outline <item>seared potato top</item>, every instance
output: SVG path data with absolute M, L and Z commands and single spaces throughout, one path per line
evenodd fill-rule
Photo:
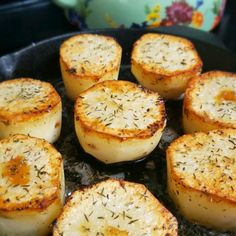
M 43 113 L 48 112 L 61 102 L 61 98 L 53 87 L 50 83 L 40 81 L 29 78 L 20 78 L 11 80 L 0 82 L 0 120 L 5 120 L 10 122 L 12 119 L 19 121 L 27 119 L 32 118 Z
M 9 211 L 29 209 L 34 210 L 43 210 L 58 197 L 60 185 L 62 162 L 62 158 L 59 152 L 56 151 L 52 145 L 42 139 L 34 138 L 24 135 L 14 135 L 0 141 L 0 210 Z
M 69 72 L 74 75 L 87 76 L 100 76 L 107 72 L 112 70 L 117 69 L 120 63 L 121 51 L 122 51 L 120 46 L 112 37 L 93 34 L 81 34 L 70 38 L 63 43 L 60 48 L 60 57 L 67 67 Z
M 199 132 L 199 133 L 184 135 L 173 142 L 168 148 L 167 152 L 171 168 L 171 171 L 174 178 L 179 180 L 179 183 L 191 189 L 194 189 L 208 193 L 215 197 L 227 199 L 236 203 L 236 157 L 235 153 L 236 147 L 236 130 L 232 129 L 227 129 L 225 130 L 217 130 L 206 133 Z
M 185 101 L 184 102 L 187 109 L 192 112 L 196 115 L 203 117 L 207 120 L 218 121 L 222 123 L 227 127 L 231 127 L 236 128 L 236 74 L 218 71 L 213 71 L 202 74 L 201 76 L 193 78 L 189 83 L 188 87 L 186 91 Z
M 63 236 L 78 235 L 101 235 L 106 236 L 123 235 L 125 236 L 130 235 L 134 236 L 149 235 L 154 235 L 165 236 L 169 235 L 176 236 L 177 234 L 178 225 L 174 216 L 164 207 L 160 203 L 147 189 L 144 185 L 121 180 L 110 179 L 79 191 L 74 192 L 64 208 L 63 211 L 54 227 L 54 236 L 65 235 Z
M 175 74 L 181 73 L 190 70 L 201 70 L 202 63 L 200 58 L 193 45 L 189 40 L 182 38 L 174 36 L 169 35 L 152 33 L 149 33 L 142 36 L 139 40 L 135 42 L 134 47 L 132 53 L 132 60 L 137 63 L 141 65 L 147 71 L 155 73 L 160 73 L 169 76 Z
M 96 85 L 82 93 L 80 95 L 77 99 L 75 105 L 75 111 L 76 119 L 80 121 L 83 124 L 85 128 L 96 130 L 97 132 L 109 134 L 113 136 L 125 138 L 134 137 L 148 137 L 153 135 L 159 128 L 163 128 L 165 124 L 165 110 L 163 102 L 157 93 L 148 90 L 136 84 L 126 81 L 106 81 Z

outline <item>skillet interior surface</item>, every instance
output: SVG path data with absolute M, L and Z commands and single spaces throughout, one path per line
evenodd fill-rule
M 205 228 L 189 222 L 185 220 L 174 206 L 169 197 L 166 190 L 166 170 L 165 151 L 170 142 L 182 134 L 181 123 L 181 119 L 182 101 L 165 101 L 168 120 L 167 127 L 161 140 L 157 148 L 147 157 L 135 162 L 123 163 L 112 165 L 105 165 L 97 161 L 84 152 L 80 146 L 75 135 L 73 117 L 73 102 L 66 98 L 64 88 L 60 73 L 59 62 L 59 47 L 62 42 L 69 37 L 76 33 L 59 36 L 34 44 L 17 52 L 4 56 L 0 58 L 0 81 L 20 77 L 30 77 L 51 82 L 55 87 L 62 97 L 63 107 L 63 115 L 62 132 L 60 138 L 55 144 L 56 148 L 62 153 L 64 160 L 64 165 L 66 181 L 66 188 L 67 196 L 80 187 L 94 183 L 108 177 L 115 177 L 145 184 L 149 189 L 178 219 L 180 236 L 211 235 L 235 235 L 228 233 L 222 233 Z M 194 44 L 203 61 L 203 71 L 220 70 L 236 72 L 236 57 L 225 49 L 206 42 L 189 37 Z M 89 31 L 89 32 L 113 36 L 119 42 L 123 49 L 122 62 L 119 79 L 137 82 L 130 71 L 130 55 L 133 43 L 143 34 L 149 32 L 163 32 L 160 30 L 145 30 L 141 29 L 131 30 L 126 30 L 115 30 Z

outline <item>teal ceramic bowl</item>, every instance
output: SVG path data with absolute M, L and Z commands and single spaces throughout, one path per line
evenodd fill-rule
M 141 27 L 150 27 L 178 25 L 183 25 L 209 31 L 215 27 L 219 22 L 223 13 L 226 0 L 150 0 L 53 0 L 56 4 L 65 9 L 66 16 L 71 23 L 81 28 L 99 29 L 104 28 L 115 28 L 124 27 L 128 28 Z

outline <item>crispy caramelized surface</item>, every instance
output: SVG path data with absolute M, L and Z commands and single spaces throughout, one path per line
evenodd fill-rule
M 59 192 L 61 177 L 62 158 L 59 152 L 58 152 L 47 142 L 42 139 L 38 139 L 23 135 L 14 135 L 0 141 L 0 211 L 9 211 L 29 209 L 34 210 L 44 210 L 57 198 L 59 198 Z
M 61 235 L 73 235 L 77 234 L 82 235 L 131 235 L 135 236 L 140 235 L 177 235 L 177 221 L 166 208 L 164 208 L 156 198 L 147 190 L 145 186 L 140 184 L 119 180 L 110 179 L 79 191 L 74 192 L 71 198 L 67 203 L 54 228 L 54 236 Z
M 112 37 L 93 34 L 82 34 L 72 37 L 67 40 L 61 45 L 60 52 L 60 57 L 65 64 L 68 72 L 74 75 L 85 76 L 101 76 L 106 73 L 115 69 L 119 66 L 120 62 L 121 52 L 121 48 L 119 45 Z
M 236 75 L 231 73 L 219 71 L 212 71 L 202 74 L 201 76 L 193 78 L 190 82 L 186 91 L 184 103 L 185 110 L 184 111 L 187 116 L 189 112 L 198 118 L 197 119 L 205 120 L 207 122 L 218 124 L 224 127 L 229 127 L 236 128 Z
M 160 74 L 167 76 L 177 75 L 184 72 L 194 70 L 192 71 L 197 71 L 201 70 L 202 63 L 195 49 L 193 44 L 188 40 L 183 38 L 178 37 L 169 35 L 149 33 L 142 36 L 134 45 L 132 53 L 132 60 L 136 63 L 142 66 L 143 70 L 150 72 Z
M 76 119 L 80 120 L 83 124 L 85 128 L 95 130 L 101 133 L 106 133 L 110 135 L 124 138 L 133 137 L 146 137 L 151 136 L 159 129 L 164 127 L 165 123 L 165 113 L 164 104 L 157 93 L 148 90 L 128 81 L 106 81 L 96 85 L 81 94 L 77 99 L 75 106 Z
M 48 112 L 61 102 L 60 96 L 58 94 L 51 84 L 37 80 L 35 80 L 28 78 L 20 78 L 6 81 L 0 83 L 0 120 L 7 121 L 15 120 L 20 121 L 26 120 Z
M 235 154 L 236 144 L 236 131 L 231 129 L 226 130 L 217 130 L 206 133 L 201 133 L 201 132 L 190 135 L 184 135 L 173 142 L 168 149 L 167 154 L 171 170 L 171 174 L 176 181 L 187 188 L 202 192 L 211 196 L 211 198 L 227 200 L 236 203 L 236 193 L 235 189 L 236 183 L 236 158 Z

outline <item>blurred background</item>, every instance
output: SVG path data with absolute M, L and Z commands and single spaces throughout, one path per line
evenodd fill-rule
M 83 0 L 83 4 L 78 5 L 78 0 L 8 0 L 0 0 L 0 56 L 14 51 L 38 41 L 54 36 L 70 32 L 83 30 L 90 26 L 91 22 L 95 22 L 99 24 L 99 21 L 95 18 L 98 14 L 93 15 L 90 7 L 94 4 L 95 9 L 104 10 L 104 5 L 99 8 L 99 4 L 104 4 L 106 0 Z M 202 30 L 209 33 L 200 34 L 202 38 L 207 40 L 206 35 L 209 35 L 209 41 L 221 40 L 228 49 L 236 53 L 236 0 L 221 1 L 215 0 L 205 0 L 205 2 L 212 3 L 208 10 L 203 0 L 194 0 L 194 7 L 186 0 L 165 1 L 170 3 L 167 7 L 155 0 L 156 4 L 152 7 L 146 5 L 142 14 L 146 17 L 142 20 L 136 18 L 137 14 L 137 9 L 132 10 L 127 8 L 128 13 L 126 12 L 122 19 L 126 16 L 127 20 L 135 11 L 136 14 L 134 22 L 128 26 L 133 28 L 148 27 L 171 26 L 177 24 L 188 26 L 193 29 L 193 28 Z M 125 22 L 118 22 L 117 17 L 121 14 L 114 5 L 109 8 L 115 10 L 112 14 L 103 16 L 107 25 L 100 25 L 102 27 L 128 27 Z M 113 0 L 117 2 L 128 2 L 129 0 Z M 75 4 L 68 10 L 68 4 Z M 191 29 L 187 34 L 192 33 Z M 134 0 L 130 0 L 130 4 Z M 95 28 L 99 26 L 95 24 Z M 154 3 L 154 0 L 149 1 Z

